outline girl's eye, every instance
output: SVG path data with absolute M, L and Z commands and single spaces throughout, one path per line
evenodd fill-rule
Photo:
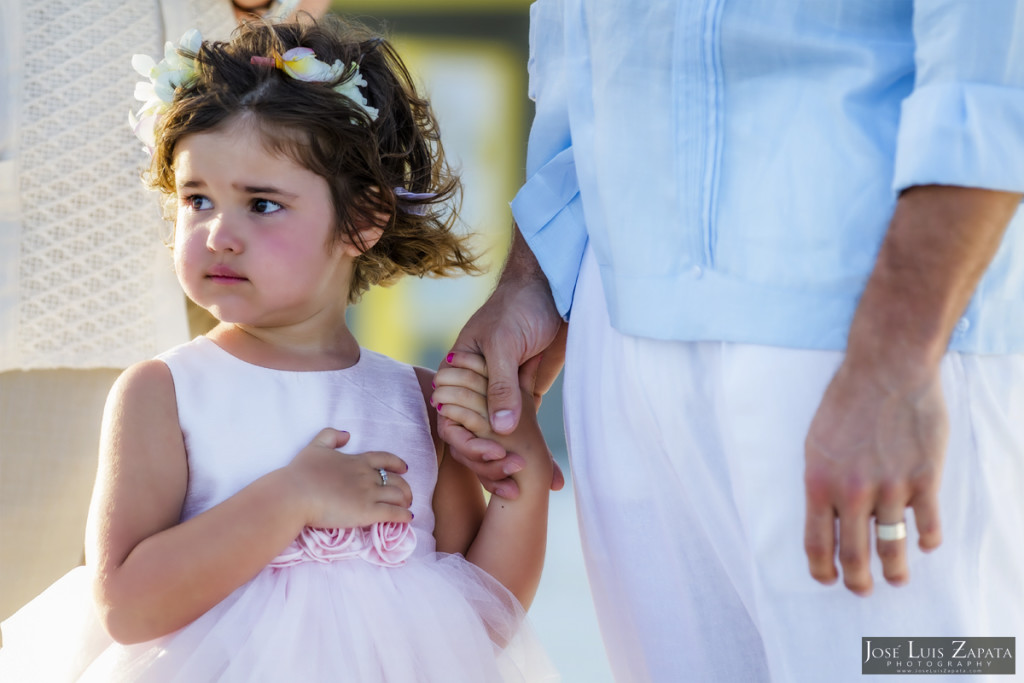
M 191 195 L 183 198 L 183 203 L 192 210 L 197 211 L 206 210 L 212 208 L 212 202 L 207 197 L 200 195 Z
M 252 209 L 255 213 L 262 214 L 272 214 L 284 208 L 279 204 L 270 200 L 261 198 L 253 199 L 252 205 Z

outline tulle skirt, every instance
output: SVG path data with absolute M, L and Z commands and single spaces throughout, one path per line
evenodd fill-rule
M 491 577 L 458 555 L 437 554 L 413 559 L 399 567 L 385 567 L 354 559 L 329 563 L 306 562 L 283 568 L 268 567 L 190 625 L 166 636 L 140 644 L 122 645 L 113 642 L 98 623 L 91 600 L 88 569 L 81 567 L 70 572 L 3 624 L 4 647 L 0 652 L 0 681 L 15 683 L 75 681 L 81 683 L 149 682 L 160 683 L 273 683 L 345 681 L 402 683 L 423 682 L 555 681 L 559 678 L 527 624 L 517 600 Z

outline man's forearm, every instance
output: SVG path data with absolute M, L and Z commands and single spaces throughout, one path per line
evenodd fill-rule
M 546 277 L 537 259 L 516 224 L 513 224 L 513 231 L 512 240 L 500 280 L 502 282 L 519 282 L 531 280 L 540 280 L 546 282 Z
M 905 190 L 898 203 L 893 218 L 853 320 L 848 343 L 848 361 L 878 364 L 896 377 L 911 378 L 935 369 L 945 351 L 954 326 L 966 307 L 981 277 L 997 250 L 1008 223 L 1021 200 L 1021 194 L 971 188 L 940 186 L 921 186 Z

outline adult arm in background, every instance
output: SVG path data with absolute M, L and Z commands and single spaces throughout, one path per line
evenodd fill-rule
M 939 379 L 939 366 L 954 327 L 994 255 L 1024 190 L 1024 59 L 1024 16 L 1015 0 L 991 0 L 982 14 L 959 0 L 931 0 L 913 3 L 915 79 L 913 90 L 902 104 L 894 160 L 893 189 L 900 193 L 889 228 L 853 319 L 844 360 L 826 392 L 807 435 L 805 480 L 807 504 L 805 543 L 811 576 L 825 584 L 837 580 L 836 547 L 846 587 L 862 596 L 872 591 L 870 516 L 882 523 L 900 522 L 908 505 L 913 508 L 921 549 L 934 549 L 942 540 L 937 498 L 948 432 L 947 414 Z M 885 580 L 898 585 L 908 580 L 905 540 L 877 542 Z
M 886 524 L 902 521 L 906 507 L 913 508 L 921 550 L 932 550 L 942 542 L 938 496 L 948 432 L 948 419 L 938 370 L 954 327 L 999 245 L 1004 231 L 1023 196 L 1017 193 L 948 186 L 921 186 L 907 189 L 899 199 L 888 231 L 851 325 L 846 355 L 825 393 L 807 435 L 805 480 L 807 501 L 805 547 L 812 577 L 827 585 L 839 578 L 835 564 L 837 543 L 845 586 L 856 594 L 869 595 L 873 584 L 869 566 L 872 516 Z M 906 540 L 881 540 L 876 543 L 885 579 L 896 586 L 907 581 Z
M 530 387 L 538 403 L 560 372 L 564 361 L 566 324 L 557 311 L 548 282 L 529 246 L 515 226 L 512 244 L 503 272 L 493 293 L 464 326 L 452 348 L 455 352 L 466 351 L 482 355 L 486 359 L 488 379 L 488 404 L 492 429 L 499 434 L 510 434 L 519 423 L 522 407 L 520 386 Z M 520 491 L 510 476 L 524 468 L 525 462 L 519 454 L 509 453 L 492 441 L 477 438 L 462 426 L 439 415 L 438 422 L 439 435 L 448 443 L 455 458 L 474 471 L 488 490 L 504 498 L 515 499 Z M 556 462 L 551 488 L 558 491 L 564 484 L 564 478 Z M 533 375 L 521 379 L 521 371 Z

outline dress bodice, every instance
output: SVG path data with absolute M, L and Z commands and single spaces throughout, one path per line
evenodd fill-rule
M 432 497 L 437 475 L 437 459 L 420 384 L 412 367 L 363 348 L 356 364 L 346 369 L 325 371 L 283 371 L 253 365 L 232 355 L 204 336 L 157 356 L 169 367 L 174 381 L 178 414 L 187 453 L 189 481 L 181 519 L 186 520 L 224 501 L 260 477 L 287 464 L 325 427 L 348 431 L 352 436 L 342 452 L 388 451 L 400 457 L 410 466 L 404 477 L 412 489 L 416 554 L 434 552 Z

